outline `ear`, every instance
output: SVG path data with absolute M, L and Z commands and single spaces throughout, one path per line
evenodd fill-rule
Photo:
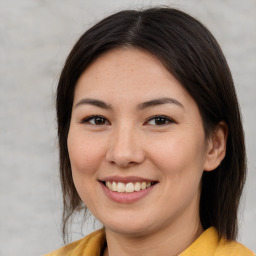
M 215 169 L 219 166 L 221 162 L 224 158 L 226 153 L 226 146 L 228 134 L 228 127 L 226 123 L 224 122 L 220 122 L 216 127 L 211 136 L 209 139 L 207 147 L 207 153 L 204 165 L 204 170 L 207 171 L 211 171 Z

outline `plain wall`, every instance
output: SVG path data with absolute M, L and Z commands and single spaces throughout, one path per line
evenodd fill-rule
M 31 256 L 44 254 L 60 247 L 62 243 L 60 228 L 61 210 L 61 200 L 60 187 L 58 179 L 58 158 L 54 104 L 55 90 L 59 75 L 65 59 L 74 43 L 83 32 L 97 21 L 107 15 L 124 8 L 133 8 L 163 4 L 167 4 L 184 10 L 196 17 L 207 26 L 219 42 L 225 54 L 233 75 L 242 112 L 248 153 L 248 176 L 240 216 L 240 233 L 239 240 L 256 252 L 256 198 L 256 162 L 255 158 L 256 144 L 256 36 L 256 0 L 217 0 L 213 1 L 205 0 L 172 1 L 92 0 L 0 0 L 0 165 L 0 256 Z M 73 227 L 73 240 L 81 237 L 78 225 Z M 91 224 L 85 234 L 94 228 Z

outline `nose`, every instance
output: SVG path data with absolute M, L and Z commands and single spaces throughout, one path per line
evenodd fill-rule
M 113 135 L 110 140 L 108 149 L 106 155 L 106 160 L 110 163 L 122 168 L 126 168 L 143 162 L 145 158 L 145 153 L 143 149 L 143 143 L 141 138 L 136 129 L 127 127 L 118 127 L 113 133 Z

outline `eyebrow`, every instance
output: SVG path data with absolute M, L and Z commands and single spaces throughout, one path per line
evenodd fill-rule
M 105 109 L 112 109 L 111 105 L 104 102 L 103 101 L 89 98 L 87 98 L 80 100 L 75 106 L 75 108 L 81 105 L 88 105 L 86 104 L 95 106 Z
M 180 107 L 184 108 L 184 106 L 178 101 L 176 99 L 164 97 L 165 98 L 152 99 L 154 100 L 147 101 L 140 104 L 137 107 L 138 110 L 143 110 L 143 109 L 155 106 L 166 104 L 174 104 Z M 91 105 L 99 107 L 103 109 L 108 109 L 106 110 L 112 109 L 112 105 L 108 104 L 103 101 L 95 99 L 87 98 L 85 98 L 81 100 L 75 105 L 75 108 L 81 105 Z
M 178 101 L 176 99 L 164 97 L 165 98 L 160 98 L 151 100 L 143 103 L 139 104 L 137 108 L 140 110 L 142 110 L 146 108 L 159 105 L 168 104 L 174 104 L 180 107 L 184 108 L 184 106 Z

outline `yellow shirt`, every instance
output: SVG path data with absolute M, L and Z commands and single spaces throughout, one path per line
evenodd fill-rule
M 211 227 L 202 233 L 202 235 L 191 244 L 186 250 L 182 252 L 179 256 L 256 256 L 253 252 L 241 244 L 235 241 L 228 242 L 223 238 L 219 240 L 217 232 L 215 228 Z M 92 233 L 84 238 L 75 242 L 69 244 L 63 247 L 56 251 L 44 256 L 100 256 L 103 247 L 105 243 L 105 234 L 104 229 L 101 229 Z

